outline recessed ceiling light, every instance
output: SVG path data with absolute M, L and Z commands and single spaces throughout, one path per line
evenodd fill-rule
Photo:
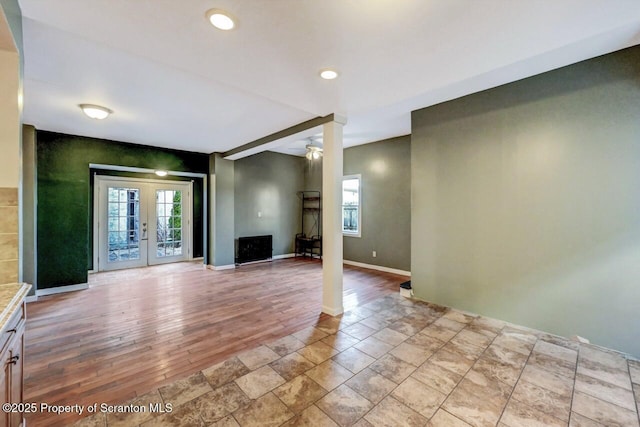
M 168 171 L 164 170 L 156 170 L 155 173 L 158 176 L 163 177 L 168 175 Z
M 206 12 L 206 17 L 210 22 L 213 26 L 221 30 L 229 30 L 233 29 L 236 25 L 235 20 L 228 12 L 218 9 L 211 9 Z
M 338 72 L 332 69 L 324 69 L 320 71 L 320 77 L 327 80 L 331 80 L 336 78 L 339 76 Z
M 85 115 L 93 119 L 102 120 L 108 117 L 113 111 L 105 107 L 89 104 L 80 104 L 79 107 L 81 108 Z

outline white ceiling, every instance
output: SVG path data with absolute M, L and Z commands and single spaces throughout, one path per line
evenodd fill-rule
M 24 21 L 25 72 L 23 121 L 45 130 L 203 152 L 222 152 L 315 117 L 337 112 L 348 117 L 344 145 L 350 146 L 410 133 L 410 111 L 640 43 L 640 0 L 180 0 L 20 0 Z M 223 8 L 238 17 L 238 28 L 229 32 L 216 31 L 203 16 L 209 8 Z M 85 118 L 77 106 L 80 102 L 103 105 L 116 112 L 103 122 Z M 296 138 L 290 138 L 268 148 L 290 154 L 303 154 L 303 150 L 293 150 Z M 317 72 L 324 67 L 336 67 L 342 75 L 335 81 L 320 80 Z

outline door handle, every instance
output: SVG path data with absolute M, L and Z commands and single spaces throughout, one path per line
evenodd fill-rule
M 142 224 L 143 226 L 142 231 L 142 235 L 141 240 L 147 240 L 147 224 L 146 222 Z

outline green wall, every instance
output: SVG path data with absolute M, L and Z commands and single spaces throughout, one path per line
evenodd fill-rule
M 409 135 L 348 148 L 344 149 L 343 170 L 345 175 L 361 174 L 362 183 L 362 230 L 361 237 L 343 236 L 343 256 L 345 260 L 353 261 L 407 271 L 411 269 L 411 139 Z M 304 159 L 305 189 L 322 191 L 322 161 L 311 161 Z M 372 256 L 374 250 L 377 256 Z
M 411 265 L 413 286 L 417 297 L 566 336 L 580 335 L 597 344 L 640 355 L 640 190 L 640 47 L 634 47 L 412 113 L 411 181 L 412 195 L 411 219 L 412 223 Z
M 300 200 L 296 193 L 304 189 L 304 168 L 303 160 L 299 157 L 267 151 L 235 161 L 235 238 L 259 235 L 273 235 L 273 256 L 294 253 L 295 234 L 300 232 L 301 225 Z M 257 217 L 259 211 L 262 217 Z
M 209 237 L 210 259 L 208 263 L 216 267 L 235 265 L 234 227 L 235 219 L 234 206 L 235 190 L 234 186 L 235 162 L 230 160 L 225 160 L 220 153 L 214 153 L 209 156 L 211 190 L 210 204 L 210 220 Z
M 38 289 L 83 283 L 87 283 L 87 271 L 90 267 L 92 244 L 91 185 L 90 163 L 201 173 L 208 173 L 208 155 L 202 154 L 157 148 L 126 143 L 41 131 L 37 131 L 37 156 L 37 269 Z M 194 202 L 200 205 L 194 206 L 194 222 L 198 217 L 195 212 L 202 218 L 202 195 L 194 194 Z M 202 256 L 202 241 L 196 239 L 194 235 L 194 256 L 199 256 L 196 247 Z

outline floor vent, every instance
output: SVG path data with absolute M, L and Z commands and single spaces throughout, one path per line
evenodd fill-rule
M 239 264 L 258 261 L 269 260 L 272 258 L 272 235 L 264 235 L 262 236 L 239 237 L 238 242 L 236 263 Z

